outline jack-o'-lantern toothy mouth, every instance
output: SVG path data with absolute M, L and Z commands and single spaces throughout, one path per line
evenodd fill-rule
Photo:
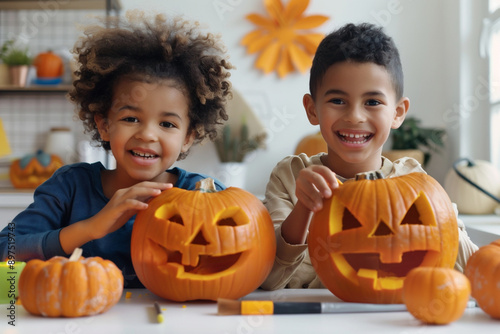
M 404 252 L 402 255 L 402 261 L 398 263 L 385 263 L 380 260 L 380 255 L 376 253 L 355 253 L 343 254 L 343 256 L 347 262 L 357 274 L 361 270 L 372 270 L 377 272 L 377 277 L 381 278 L 386 277 L 399 277 L 404 278 L 410 270 L 421 265 L 423 262 L 428 252 L 423 250 L 419 251 Z
M 411 251 L 402 253 L 402 260 L 397 263 L 387 263 L 380 261 L 380 255 L 376 253 L 349 253 L 339 254 L 341 253 L 332 254 L 333 260 L 335 264 L 343 274 L 347 278 L 356 284 L 362 286 L 369 285 L 371 290 L 396 290 L 402 288 L 404 279 L 410 270 L 416 267 L 426 265 L 433 266 L 437 252 L 421 250 L 422 251 Z
M 237 263 L 242 253 L 238 253 L 218 256 L 204 255 L 199 256 L 198 264 L 196 266 L 182 265 L 182 254 L 178 251 L 171 251 L 167 250 L 167 264 L 177 266 L 185 273 L 200 275 L 208 275 L 223 272 L 227 270 Z

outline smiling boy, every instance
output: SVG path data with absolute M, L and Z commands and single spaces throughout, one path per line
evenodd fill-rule
M 271 290 L 287 287 L 294 288 L 319 288 L 323 287 L 312 266 L 307 249 L 307 236 L 311 215 L 322 208 L 323 200 L 332 196 L 332 190 L 338 187 L 337 178 L 343 182 L 354 177 L 359 173 L 378 171 L 387 178 L 418 172 L 426 173 L 417 161 L 411 158 L 405 158 L 392 162 L 382 156 L 382 149 L 390 134 L 390 130 L 398 128 L 404 121 L 410 102 L 408 98 L 403 96 L 403 73 L 398 51 L 393 41 L 380 28 L 370 24 L 348 24 L 325 37 L 318 47 L 312 65 L 309 84 L 310 94 L 305 94 L 303 104 L 311 125 L 320 125 L 320 131 L 328 146 L 328 152 L 309 157 L 304 154 L 289 156 L 278 163 L 270 177 L 264 202 L 272 217 L 277 239 L 277 250 L 274 267 L 262 287 Z M 462 272 L 468 258 L 478 248 L 468 237 L 463 222 L 459 221 L 459 251 L 455 267 Z

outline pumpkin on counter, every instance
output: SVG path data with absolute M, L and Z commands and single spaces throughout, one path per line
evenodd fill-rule
M 500 319 L 500 239 L 487 245 L 480 247 L 468 260 L 465 270 L 465 274 L 469 279 L 471 283 L 472 293 L 472 297 L 476 299 L 478 305 L 482 310 L 493 318 Z
M 10 180 L 14 187 L 19 188 L 35 188 L 37 187 L 51 177 L 54 172 L 64 164 L 60 157 L 56 155 L 50 155 L 40 150 L 35 154 L 29 154 L 19 159 L 17 159 L 11 164 L 9 172 Z
M 408 311 L 416 318 L 426 323 L 433 324 L 447 324 L 459 319 L 467 306 L 471 292 L 471 286 L 467 277 L 460 272 L 452 268 L 430 267 L 417 267 L 410 271 L 404 281 L 403 288 L 403 299 Z
M 62 76 L 64 71 L 64 67 L 62 58 L 56 54 L 51 51 L 47 51 L 39 54 L 35 57 L 33 64 L 36 68 L 37 78 L 57 78 Z
M 333 191 L 333 195 L 324 202 L 323 209 L 314 214 L 309 229 L 308 248 L 311 261 L 321 281 L 335 295 L 345 301 L 375 303 L 402 303 L 402 295 L 403 281 L 410 270 L 420 266 L 443 267 L 453 268 L 458 251 L 458 235 L 457 220 L 451 201 L 444 190 L 435 179 L 423 173 L 413 173 L 397 177 L 384 179 L 379 173 L 358 174 L 357 180 L 348 180 Z
M 122 273 L 113 262 L 97 257 L 81 258 L 81 249 L 77 248 L 69 259 L 61 256 L 56 256 L 46 261 L 35 259 L 28 262 L 21 273 L 18 286 L 20 299 L 24 308 L 32 314 L 50 317 L 76 317 L 93 315 L 105 312 L 117 303 L 122 295 L 124 279 Z
M 312 156 L 322 152 L 327 152 L 328 148 L 327 144 L 322 136 L 320 130 L 314 134 L 308 135 L 301 139 L 296 148 L 294 154 L 297 155 L 301 153 L 304 153 L 309 156 Z
M 212 179 L 208 178 L 197 183 L 197 190 L 188 190 L 177 188 L 168 189 L 150 201 L 147 209 L 139 212 L 133 226 L 131 245 L 131 257 L 136 274 L 146 288 L 161 297 L 175 301 L 202 300 L 216 300 L 220 298 L 238 299 L 257 289 L 267 276 L 273 266 L 276 249 L 275 233 L 270 215 L 259 199 L 247 191 L 234 187 L 217 192 Z

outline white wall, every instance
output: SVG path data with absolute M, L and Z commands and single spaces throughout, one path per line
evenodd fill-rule
M 478 48 L 470 39 L 464 44 L 460 35 L 461 22 L 468 16 L 467 8 L 486 1 L 456 0 L 312 0 L 306 14 L 322 13 L 332 18 L 317 30 L 327 33 L 348 22 L 370 22 L 384 26 L 387 33 L 393 37 L 400 50 L 405 76 L 405 94 L 411 101 L 409 115 L 415 115 L 423 120 L 424 125 L 446 127 L 449 132 L 447 147 L 441 155 L 434 155 L 427 171 L 441 183 L 454 160 L 460 155 L 473 153 L 475 158 L 487 158 L 483 145 L 474 142 L 464 133 L 468 130 L 461 124 L 471 121 L 472 117 L 464 121 L 464 116 L 452 114 L 454 106 L 464 103 L 460 96 L 464 89 L 470 92 L 477 84 L 465 89 L 459 83 L 465 78 L 457 73 L 466 65 L 460 53 L 465 49 L 474 56 Z M 265 14 L 263 0 L 215 0 L 205 1 L 193 0 L 171 1 L 142 0 L 140 9 L 157 11 L 175 15 L 182 14 L 189 19 L 197 20 L 206 25 L 209 30 L 221 34 L 230 55 L 230 61 L 238 68 L 232 72 L 231 80 L 234 86 L 254 109 L 270 133 L 267 149 L 259 151 L 248 158 L 247 190 L 257 194 L 263 194 L 271 170 L 285 155 L 292 154 L 297 143 L 304 136 L 318 130 L 309 124 L 302 107 L 302 95 L 308 91 L 308 76 L 296 73 L 279 80 L 276 74 L 264 75 L 253 67 L 256 55 L 247 55 L 244 47 L 239 44 L 242 37 L 255 27 L 245 19 L 245 15 L 254 12 Z M 186 169 L 216 175 L 219 165 L 215 150 L 211 144 L 193 148 L 191 155 L 178 165 Z M 137 2 L 130 0 L 121 0 L 125 10 L 137 8 Z M 487 139 L 478 140 L 484 143 Z

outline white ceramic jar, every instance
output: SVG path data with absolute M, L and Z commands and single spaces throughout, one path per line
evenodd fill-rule
M 65 127 L 57 127 L 51 129 L 48 135 L 44 150 L 46 153 L 58 155 L 62 159 L 65 164 L 69 164 L 75 162 L 78 155 L 75 147 L 75 143 L 74 136 L 70 129 Z

